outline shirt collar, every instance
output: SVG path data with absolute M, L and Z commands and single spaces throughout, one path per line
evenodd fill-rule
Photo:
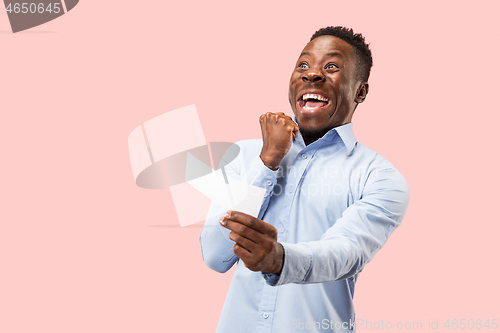
M 346 151 L 346 155 L 349 156 L 351 155 L 357 142 L 356 138 L 353 131 L 353 123 L 346 123 L 346 124 L 333 128 L 320 139 L 326 139 L 328 142 L 336 137 L 335 132 L 336 132 L 344 144 Z M 293 121 L 298 124 L 294 115 Z
M 352 123 L 348 123 L 334 128 L 341 138 L 346 148 L 346 155 L 351 155 L 357 142 L 357 140 L 354 134 L 353 129 L 353 125 Z

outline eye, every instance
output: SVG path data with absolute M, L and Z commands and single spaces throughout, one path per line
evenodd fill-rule
M 302 68 L 305 69 L 309 67 L 307 63 L 305 62 L 303 62 L 299 64 L 298 67 L 298 68 Z
M 326 65 L 325 68 L 326 69 L 334 69 L 339 67 L 337 65 L 333 63 L 330 63 Z

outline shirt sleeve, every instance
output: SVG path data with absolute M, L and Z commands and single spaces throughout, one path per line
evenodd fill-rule
M 370 173 L 360 199 L 347 208 L 333 226 L 328 229 L 318 241 L 304 242 L 294 244 L 282 243 L 285 252 L 283 268 L 280 275 L 265 273 L 263 277 L 269 285 L 276 286 L 291 283 L 319 283 L 349 278 L 362 270 L 366 264 L 372 260 L 375 255 L 385 243 L 396 227 L 400 225 L 409 203 L 409 188 L 403 176 L 393 167 Z
M 230 269 L 238 259 L 232 250 L 235 242 L 229 239 L 230 230 L 219 225 L 219 219 L 226 214 L 227 209 L 212 201 L 204 226 L 200 234 L 200 243 L 203 260 L 207 266 L 216 271 L 223 273 Z M 273 188 L 277 182 L 278 170 L 274 171 L 266 167 L 258 155 L 257 158 L 247 159 L 243 156 L 246 152 L 243 145 L 238 156 L 233 162 L 228 164 L 225 169 L 228 179 L 234 179 L 239 180 L 254 186 L 263 188 L 266 190 L 263 202 L 257 218 L 261 218 L 264 214 L 268 206 L 272 193 Z M 246 164 L 242 163 L 243 160 L 252 162 Z

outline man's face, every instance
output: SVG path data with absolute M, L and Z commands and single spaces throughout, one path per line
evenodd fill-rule
M 356 90 L 362 83 L 355 78 L 355 55 L 352 45 L 338 38 L 331 36 L 320 36 L 308 43 L 300 55 L 290 79 L 289 90 L 289 100 L 304 139 L 318 139 L 331 129 L 351 121 L 352 114 L 357 104 L 356 100 Z

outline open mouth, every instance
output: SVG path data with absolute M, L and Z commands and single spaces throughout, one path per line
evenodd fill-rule
M 324 107 L 328 104 L 329 104 L 329 99 L 326 97 L 322 95 L 314 93 L 306 93 L 301 96 L 298 101 L 298 104 L 301 109 L 308 111 L 315 111 L 320 109 Z

